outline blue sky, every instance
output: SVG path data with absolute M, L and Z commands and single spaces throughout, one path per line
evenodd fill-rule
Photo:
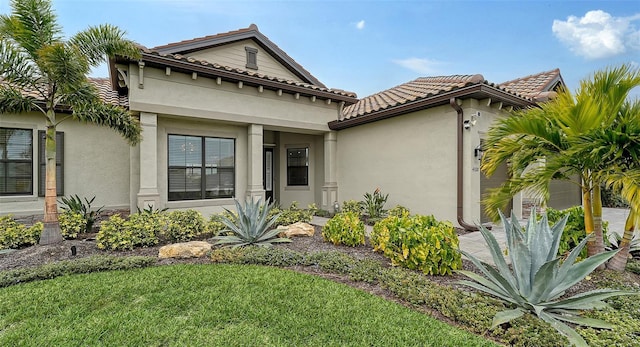
M 362 97 L 423 76 L 481 73 L 489 81 L 498 83 L 539 72 L 559 68 L 570 89 L 575 90 L 579 81 L 598 69 L 622 63 L 640 64 L 640 1 L 372 1 L 352 0 L 298 1 L 116 0 L 54 0 L 54 7 L 66 34 L 70 35 L 90 25 L 108 23 L 116 25 L 127 31 L 129 38 L 148 47 L 243 28 L 255 22 L 259 30 L 329 87 L 353 91 Z M 8 1 L 0 1 L 0 12 L 9 13 Z M 95 71 L 94 75 L 107 76 L 106 67 Z

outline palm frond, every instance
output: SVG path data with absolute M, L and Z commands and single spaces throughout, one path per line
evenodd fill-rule
M 51 6 L 51 2 L 46 0 L 12 0 L 11 4 L 12 10 L 12 15 L 0 17 L 0 33 L 5 37 L 9 37 L 21 46 L 31 56 L 33 60 L 37 60 L 38 56 L 38 51 L 42 48 L 55 42 L 60 42 L 62 35 L 62 30 L 57 21 L 57 17 Z
M 65 89 L 64 85 L 72 86 L 82 84 L 86 79 L 86 75 L 90 72 L 90 68 L 85 58 L 81 55 L 80 51 L 69 45 L 62 43 L 56 43 L 42 48 L 39 52 L 39 57 L 37 63 L 50 82 L 54 83 L 61 88 Z
M 8 40 L 0 40 L 0 76 L 3 80 L 16 86 L 22 87 L 29 86 L 33 87 L 34 83 L 39 77 L 39 75 L 29 59 L 20 48 Z
M 79 32 L 71 38 L 69 42 L 80 50 L 91 66 L 96 66 L 105 61 L 107 57 L 112 57 L 116 55 L 121 55 L 136 58 L 140 57 L 140 52 L 137 46 L 132 41 L 124 39 L 126 32 L 112 25 L 106 24 L 97 26 L 93 26 L 83 31 Z
M 31 97 L 25 96 L 16 88 L 5 85 L 0 85 L 0 114 L 28 112 L 37 109 L 39 109 L 35 102 L 35 98 Z
M 139 120 L 135 117 L 127 110 L 119 106 L 97 102 L 91 103 L 79 103 L 73 105 L 73 117 L 85 122 L 90 122 L 102 126 L 106 126 L 120 133 L 131 145 L 135 145 L 141 141 L 141 128 Z

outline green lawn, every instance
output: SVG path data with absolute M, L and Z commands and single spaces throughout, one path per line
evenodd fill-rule
M 176 265 L 130 270 L 67 276 L 0 289 L 0 346 L 58 346 L 67 345 L 149 346 L 153 345 L 230 346 L 494 346 L 493 343 L 404 307 L 352 288 L 317 277 L 270 267 L 225 265 Z

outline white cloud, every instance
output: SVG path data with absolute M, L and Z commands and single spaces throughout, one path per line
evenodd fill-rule
M 553 34 L 572 51 L 576 54 L 591 59 L 596 59 L 610 57 L 622 54 L 626 52 L 640 49 L 640 30 L 636 29 L 632 22 L 636 20 L 640 19 L 640 13 L 630 17 L 613 17 L 608 13 L 601 10 L 594 10 L 586 13 L 583 17 L 569 16 L 566 21 L 558 20 L 554 20 L 552 27 Z
M 393 62 L 401 66 L 420 74 L 432 74 L 437 73 L 437 67 L 444 63 L 433 60 L 420 58 L 411 57 L 413 58 L 401 59 L 393 60 Z
M 365 25 L 365 21 L 364 20 L 360 20 L 360 21 L 356 23 L 356 27 L 359 31 L 360 30 L 364 29 Z

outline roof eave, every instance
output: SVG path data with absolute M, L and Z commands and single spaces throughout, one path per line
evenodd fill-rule
M 498 101 L 502 101 L 505 106 L 521 107 L 534 106 L 535 102 L 511 94 L 498 88 L 483 84 L 473 85 L 453 90 L 408 103 L 348 119 L 344 120 L 335 120 L 328 123 L 330 130 L 340 130 L 389 118 L 437 106 L 444 105 L 449 103 L 450 98 L 457 98 L 466 99 L 478 96 L 478 99 L 483 98 L 494 98 Z
M 358 101 L 355 97 L 337 94 L 329 92 L 280 82 L 259 77 L 246 75 L 241 73 L 214 68 L 200 64 L 186 61 L 176 60 L 171 58 L 143 52 L 142 59 L 147 66 L 170 67 L 176 71 L 193 72 L 209 77 L 220 77 L 224 80 L 234 82 L 242 81 L 245 84 L 251 86 L 262 86 L 267 89 L 288 91 L 292 93 L 299 93 L 304 96 L 314 96 L 325 99 L 330 99 L 336 101 L 343 101 L 347 104 L 352 104 Z

